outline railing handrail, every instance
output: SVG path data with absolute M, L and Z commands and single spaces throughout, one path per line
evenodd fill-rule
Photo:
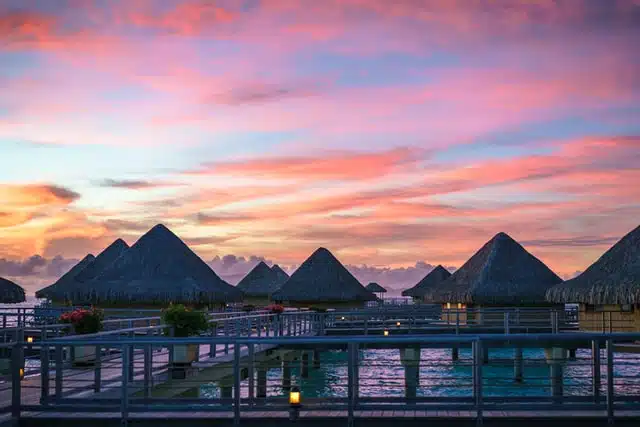
M 103 340 L 99 341 L 101 345 L 144 344 L 209 344 L 214 339 L 218 342 L 236 343 L 240 345 L 253 344 L 301 345 L 324 344 L 346 344 L 350 343 L 367 344 L 393 343 L 412 344 L 466 343 L 474 342 L 509 343 L 524 343 L 535 344 L 541 342 L 545 344 L 552 342 L 570 343 L 578 341 L 606 341 L 610 339 L 616 341 L 635 341 L 640 340 L 640 333 L 580 333 L 555 334 L 551 333 L 533 334 L 479 334 L 457 335 L 452 334 L 434 335 L 413 335 L 379 336 L 365 335 L 353 336 L 332 336 L 260 337 L 234 337 L 228 336 L 175 338 L 177 337 L 141 337 L 134 339 L 125 338 L 113 341 Z M 86 336 L 63 337 L 48 341 L 43 341 L 41 345 L 86 345 L 95 344 L 96 340 L 86 339 Z

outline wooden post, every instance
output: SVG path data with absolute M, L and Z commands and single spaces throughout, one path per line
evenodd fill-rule
M 233 395 L 234 425 L 239 425 L 240 421 L 240 410 L 241 394 L 240 385 L 241 381 L 240 366 L 240 355 L 241 345 L 236 341 L 234 345 L 233 378 L 234 381 L 233 386 Z
M 482 425 L 483 415 L 483 371 L 482 367 L 483 363 L 483 343 L 479 340 L 472 342 L 473 364 L 473 374 L 474 398 L 476 409 L 476 421 L 477 425 Z
M 283 355 L 282 360 L 282 387 L 285 392 L 289 392 L 291 387 L 291 359 L 288 355 Z
M 17 420 L 20 418 L 21 412 L 21 371 L 24 366 L 24 362 L 22 340 L 18 339 L 16 344 L 12 347 L 11 369 L 12 377 L 12 396 L 11 407 L 12 417 Z
M 459 348 L 458 346 L 454 346 L 451 350 L 452 354 L 452 361 L 454 361 L 454 362 L 459 360 Z
M 304 350 L 303 349 L 301 356 L 300 374 L 301 378 L 308 378 L 309 374 L 309 352 Z
M 248 381 L 248 390 L 249 404 L 252 405 L 255 403 L 253 401 L 255 396 L 255 381 L 254 377 L 255 373 L 255 351 L 254 344 L 248 344 L 248 365 L 247 369 Z
M 129 359 L 130 355 L 130 345 L 124 344 L 122 347 L 122 352 L 121 357 L 122 357 L 121 380 L 121 423 L 126 426 L 128 418 L 128 395 L 129 373 L 129 365 L 133 363 L 133 361 Z
M 143 365 L 144 373 L 144 397 L 149 399 L 152 382 L 152 365 L 153 361 L 152 344 L 144 345 L 144 361 Z
M 256 366 L 257 374 L 257 398 L 267 398 L 267 369 L 262 366 Z
M 313 350 L 312 353 L 312 365 L 314 369 L 319 369 L 321 366 L 320 355 L 320 351 L 318 350 Z
M 523 382 L 523 349 L 520 347 L 516 347 L 514 350 L 514 381 L 519 383 Z
M 63 364 L 63 349 L 61 345 L 56 345 L 55 348 L 55 397 L 57 402 L 62 398 Z

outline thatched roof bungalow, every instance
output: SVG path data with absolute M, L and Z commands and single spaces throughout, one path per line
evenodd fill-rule
M 56 301 L 72 301 L 71 296 L 75 293 L 82 287 L 84 283 L 88 282 L 94 278 L 108 267 L 130 247 L 121 239 L 117 239 L 105 249 L 96 257 L 89 255 L 58 280 L 55 284 L 40 290 L 35 295 L 41 298 L 47 298 Z
M 290 276 L 277 264 L 274 264 L 271 268 L 278 277 L 277 281 L 282 282 L 282 284 L 288 280 Z
M 261 261 L 235 286 L 245 294 L 245 301 L 258 304 L 269 302 L 273 293 L 280 289 L 289 277 L 284 271 L 280 270 L 284 275 L 280 274 L 277 270 L 270 268 L 265 262 Z
M 37 291 L 35 294 L 37 298 L 46 298 L 54 300 L 60 293 L 64 294 L 64 289 L 69 289 L 77 284 L 75 278 L 84 268 L 95 260 L 95 255 L 89 254 L 76 264 L 67 272 L 60 277 L 55 283 Z M 62 300 L 64 300 L 64 296 L 62 296 Z
M 614 245 L 580 275 L 548 290 L 546 294 L 548 301 L 558 303 L 580 303 L 580 327 L 585 330 L 612 331 L 640 331 L 640 225 L 626 235 Z
M 173 233 L 160 223 L 146 233 L 107 268 L 80 288 L 77 288 L 72 296 L 74 303 L 89 303 L 101 305 L 124 305 L 131 306 L 154 305 L 165 305 L 171 302 L 193 304 L 204 304 L 233 302 L 242 300 L 242 292 L 224 281 L 200 258 L 193 252 Z
M 355 306 L 361 306 L 367 301 L 372 301 L 377 299 L 375 295 L 366 289 L 334 256 L 330 251 L 324 248 L 319 248 L 306 260 L 300 266 L 291 276 L 281 289 L 272 295 L 272 299 L 297 306 L 312 306 L 332 308 Z
M 25 291 L 22 287 L 11 281 L 7 279 L 0 277 L 0 303 L 7 304 L 20 303 L 25 301 Z
M 426 302 L 443 303 L 461 303 L 479 305 L 507 306 L 516 305 L 543 305 L 547 304 L 545 297 L 546 290 L 561 282 L 561 278 L 509 236 L 501 232 L 496 235 L 477 252 L 459 269 L 437 287 L 428 290 L 424 297 Z
M 388 291 L 383 287 L 375 282 L 371 282 L 366 286 L 365 287 L 366 289 L 373 293 L 385 293 Z
M 422 301 L 427 292 L 436 289 L 440 284 L 451 276 L 451 273 L 441 265 L 438 265 L 432 270 L 422 279 L 415 285 L 411 288 L 407 289 L 402 292 L 402 295 L 411 297 L 415 300 Z

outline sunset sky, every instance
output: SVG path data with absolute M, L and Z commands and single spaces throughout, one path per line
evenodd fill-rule
M 0 274 L 34 291 L 88 253 L 96 254 L 118 236 L 131 244 L 155 223 L 164 222 L 232 284 L 261 257 L 291 267 L 299 264 L 318 246 L 327 247 L 362 280 L 375 279 L 398 288 L 412 286 L 431 265 L 459 266 L 499 230 L 508 233 L 563 277 L 584 269 L 640 220 L 640 0 L 423 0 L 230 0 L 226 1 L 130 0 L 1 0 L 0 5 Z

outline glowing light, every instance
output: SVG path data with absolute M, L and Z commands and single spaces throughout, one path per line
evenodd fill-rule
M 388 330 L 384 330 L 383 334 L 385 335 L 383 336 L 389 336 L 389 332 Z
M 345 317 L 343 316 L 342 315 L 341 320 L 345 320 Z
M 24 377 L 24 368 L 20 368 L 19 370 L 19 374 L 21 381 Z
M 451 309 L 451 303 L 446 303 L 446 307 L 447 309 Z
M 27 337 L 27 343 L 32 343 L 34 342 L 34 338 L 32 337 Z
M 289 396 L 289 402 L 291 406 L 299 406 L 301 401 L 301 396 L 299 388 L 294 386 L 293 388 L 292 386 Z
M 396 326 L 398 326 L 398 327 L 402 324 L 399 322 L 400 321 L 396 322 Z

